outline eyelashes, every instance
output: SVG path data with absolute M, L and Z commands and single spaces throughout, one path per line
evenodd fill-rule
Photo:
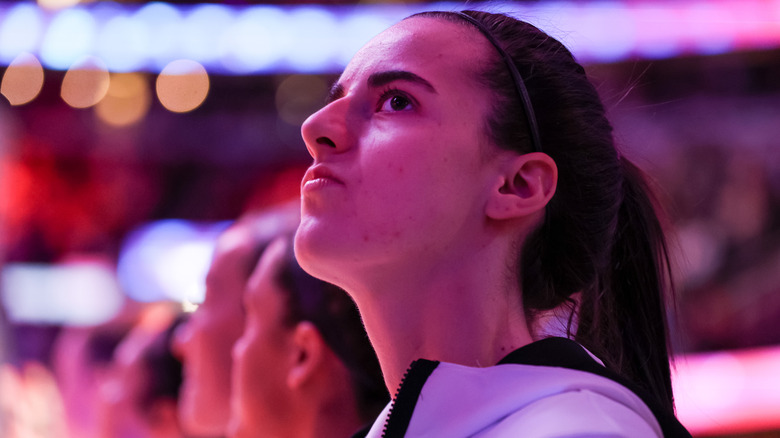
M 407 93 L 396 88 L 388 88 L 381 93 L 377 103 L 376 110 L 378 112 L 392 112 L 407 111 L 413 109 L 417 106 L 416 101 Z

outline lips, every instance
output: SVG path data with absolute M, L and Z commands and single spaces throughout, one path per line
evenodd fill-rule
M 316 187 L 321 187 L 326 185 L 335 184 L 344 185 L 343 181 L 336 176 L 331 170 L 322 164 L 311 166 L 306 172 L 302 181 L 302 189 L 312 189 Z

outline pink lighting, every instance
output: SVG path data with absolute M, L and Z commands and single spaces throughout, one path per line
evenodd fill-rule
M 110 71 L 158 71 L 175 59 L 191 59 L 202 63 L 209 73 L 244 74 L 283 72 L 315 73 L 341 71 L 345 62 L 363 42 L 389 25 L 412 13 L 433 9 L 455 10 L 464 7 L 458 2 L 368 5 L 345 8 L 319 6 L 238 6 L 210 4 L 195 7 L 154 2 L 141 8 L 116 3 L 108 7 L 102 2 L 53 11 L 22 4 L 11 6 L 0 5 L 0 63 L 7 64 L 24 50 L 37 56 L 45 67 L 66 71 L 75 58 L 86 55 L 104 57 Z M 658 59 L 688 54 L 708 55 L 737 50 L 750 50 L 780 47 L 780 0 L 703 0 L 673 1 L 646 0 L 633 2 L 604 1 L 586 2 L 502 2 L 470 3 L 469 7 L 504 12 L 536 24 L 567 44 L 582 62 L 611 62 L 634 58 Z
M 694 435 L 711 434 L 741 433 L 780 429 L 780 347 L 737 351 L 725 351 L 703 354 L 694 354 L 678 358 L 675 364 L 674 389 L 678 416 L 682 422 Z
M 591 62 L 608 62 L 628 58 L 643 58 L 658 59 L 687 54 L 717 54 L 731 51 L 778 47 L 780 43 L 780 0 L 755 1 L 713 0 L 707 1 L 666 2 L 651 1 L 629 2 L 599 2 L 579 4 L 542 5 L 515 12 L 509 6 L 506 11 L 540 26 L 568 44 L 580 60 Z

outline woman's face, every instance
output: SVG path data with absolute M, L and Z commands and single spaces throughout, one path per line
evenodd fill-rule
M 246 313 L 246 325 L 242 335 L 233 347 L 232 389 L 231 398 L 231 418 L 228 435 L 235 438 L 263 436 L 289 436 L 297 419 L 291 417 L 295 412 L 290 403 L 291 392 L 287 386 L 288 364 L 287 358 L 292 357 L 291 335 L 293 330 L 284 323 L 286 312 L 285 292 L 278 283 L 278 275 L 283 267 L 287 246 L 286 240 L 280 239 L 270 244 L 263 254 L 247 285 L 244 298 Z
M 232 345 L 241 335 L 244 325 L 244 315 L 242 307 L 243 292 L 249 275 L 246 267 L 253 256 L 256 244 L 252 238 L 241 229 L 230 229 L 218 238 L 217 247 L 206 280 L 205 300 L 187 322 L 177 330 L 173 345 L 183 363 L 184 375 L 179 403 L 180 418 L 185 431 L 194 435 L 220 435 L 224 433 L 229 417 L 231 353 Z
M 494 182 L 494 171 L 487 151 L 484 119 L 489 107 L 489 94 L 476 80 L 490 48 L 476 30 L 440 19 L 419 17 L 405 20 L 377 36 L 357 53 L 333 88 L 329 103 L 303 123 L 302 135 L 314 162 L 304 178 L 302 186 L 302 221 L 296 236 L 296 253 L 303 267 L 315 275 L 349 289 L 354 272 L 380 266 L 384 271 L 398 264 L 430 269 L 458 258 L 461 253 L 473 251 L 473 235 L 485 225 L 484 207 L 488 190 Z

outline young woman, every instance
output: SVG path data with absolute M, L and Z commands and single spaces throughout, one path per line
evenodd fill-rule
M 260 258 L 246 286 L 244 297 L 246 324 L 244 332 L 233 348 L 231 407 L 230 438 L 283 437 L 308 438 L 346 438 L 370 425 L 388 401 L 389 395 L 384 387 L 379 364 L 367 338 L 358 312 L 349 296 L 337 287 L 314 278 L 301 269 L 293 254 L 292 235 L 286 233 L 271 242 Z
M 301 130 L 313 162 L 302 182 L 302 220 L 296 236 L 296 254 L 302 266 L 314 275 L 344 288 L 356 301 L 394 399 L 377 420 L 368 436 L 484 437 L 687 436 L 673 414 L 664 300 L 668 267 L 664 236 L 641 172 L 617 151 L 602 103 L 582 68 L 560 43 L 529 24 L 501 15 L 470 11 L 425 13 L 407 18 L 374 38 L 356 54 L 332 89 L 327 105 L 308 119 Z

